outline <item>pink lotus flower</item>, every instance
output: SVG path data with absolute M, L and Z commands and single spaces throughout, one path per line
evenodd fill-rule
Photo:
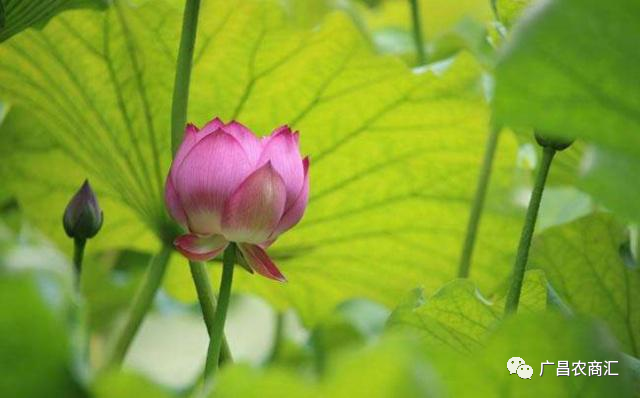
M 299 150 L 299 132 L 292 133 L 287 125 L 274 130 L 271 135 L 259 139 L 245 126 L 235 121 L 225 124 L 217 117 L 200 130 L 191 124 L 187 125 L 183 141 L 173 161 L 165 186 L 165 200 L 171 216 L 190 232 L 175 239 L 174 244 L 179 251 L 191 260 L 204 261 L 212 259 L 222 252 L 230 242 L 235 242 L 247 264 L 255 271 L 263 276 L 285 282 L 284 277 L 265 251 L 279 236 L 299 222 L 306 208 L 309 192 L 308 157 L 302 159 Z

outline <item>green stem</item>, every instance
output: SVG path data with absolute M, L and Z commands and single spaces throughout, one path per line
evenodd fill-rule
M 547 283 L 546 289 L 547 291 L 547 307 L 555 310 L 559 313 L 567 317 L 573 316 L 573 312 L 571 308 L 565 303 L 550 283 Z
M 409 0 L 411 8 L 412 24 L 412 29 L 414 44 L 416 48 L 417 61 L 418 65 L 423 65 L 426 61 L 426 57 L 422 33 L 421 17 L 420 13 L 418 0 Z
M 556 150 L 550 147 L 544 147 L 542 160 L 538 171 L 532 192 L 521 236 L 512 274 L 511 285 L 508 294 L 504 312 L 508 315 L 516 312 L 518 307 L 529 251 L 544 188 L 549 171 L 551 163 L 555 154 Z
M 210 285 L 205 263 L 190 261 L 189 263 L 192 277 L 198 296 L 199 301 L 209 336 L 212 337 L 214 333 L 214 319 L 216 307 L 216 299 L 213 293 Z M 232 362 L 232 356 L 226 339 L 223 333 L 222 340 L 222 346 L 219 364 L 226 362 Z
M 80 283 L 80 278 L 82 269 L 82 265 L 86 243 L 86 239 L 82 238 L 74 238 L 74 251 L 73 262 L 75 270 L 75 277 L 76 285 L 79 289 Z
M 322 326 L 317 326 L 312 336 L 313 365 L 316 375 L 319 379 L 323 376 L 326 368 L 327 358 L 326 359 L 327 348 L 325 345 L 324 331 Z
M 187 0 L 185 4 L 181 37 L 176 69 L 172 106 L 171 136 L 172 152 L 175 154 L 181 142 L 186 122 L 190 81 L 198 18 L 200 4 L 200 0 Z
M 496 20 L 496 21 L 500 21 L 500 19 L 497 6 L 497 1 L 495 0 L 490 0 L 490 3 L 492 11 Z
M 168 245 L 163 245 L 159 253 L 154 256 L 151 260 L 143 281 L 135 295 L 124 325 L 116 339 L 112 350 L 107 361 L 107 368 L 118 366 L 121 364 L 140 326 L 145 315 L 151 306 L 156 293 L 162 281 L 172 251 L 172 247 Z
M 270 363 L 274 362 L 277 358 L 279 354 L 282 344 L 283 340 L 284 328 L 284 321 L 285 317 L 283 312 L 277 312 L 275 319 L 275 326 L 273 342 L 269 355 L 267 358 L 266 363 Z
M 465 239 L 460 260 L 458 272 L 458 277 L 465 278 L 469 276 L 470 266 L 480 220 L 489 183 L 499 135 L 500 128 L 492 126 L 486 144 L 483 162 L 478 180 L 474 199 L 469 216 Z
M 230 298 L 234 267 L 236 260 L 236 249 L 234 243 L 230 243 L 224 252 L 223 259 L 223 268 L 218 297 L 218 302 L 214 316 L 212 330 L 205 368 L 204 380 L 205 382 L 205 391 L 207 391 L 216 372 L 218 367 L 219 360 L 222 343 L 223 332 Z

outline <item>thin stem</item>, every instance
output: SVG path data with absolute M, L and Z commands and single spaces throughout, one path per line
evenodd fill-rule
M 164 276 L 170 257 L 172 249 L 169 245 L 163 245 L 159 253 L 151 259 L 143 281 L 135 295 L 131 306 L 128 312 L 124 327 L 121 330 L 116 340 L 107 362 L 107 368 L 118 366 L 121 364 L 140 326 L 145 315 L 151 306 L 152 302 Z
M 223 268 L 219 290 L 217 307 L 214 315 L 213 326 L 208 350 L 204 376 L 205 386 L 205 391 L 207 391 L 214 377 L 218 367 L 225 321 L 229 304 L 234 268 L 236 260 L 236 249 L 234 243 L 230 243 L 224 252 L 223 259 Z
M 317 326 L 312 336 L 313 365 L 317 378 L 321 378 L 324 374 L 326 367 L 327 360 L 326 355 L 326 348 L 325 344 L 324 331 L 322 326 Z
M 275 319 L 275 323 L 273 343 L 268 357 L 267 358 L 266 363 L 270 363 L 275 361 L 278 356 L 283 342 L 284 328 L 284 323 L 285 317 L 283 312 L 279 311 L 276 315 Z
M 423 65 L 426 61 L 426 57 L 422 33 L 421 17 L 420 13 L 418 0 L 409 0 L 411 8 L 412 24 L 412 29 L 414 44 L 416 48 L 417 61 L 418 65 Z
M 212 337 L 214 332 L 214 319 L 216 307 L 216 299 L 213 293 L 210 285 L 206 268 L 205 263 L 190 261 L 189 263 L 192 277 L 198 296 L 199 301 L 209 336 Z M 222 346 L 219 364 L 226 362 L 232 362 L 232 356 L 226 339 L 223 333 L 222 340 Z
M 494 18 L 498 21 L 500 21 L 500 19 L 498 10 L 497 5 L 497 0 L 490 0 L 490 3 L 492 11 L 494 15 Z
M 75 270 L 75 275 L 76 287 L 80 287 L 80 278 L 82 269 L 82 265 L 86 243 L 86 239 L 82 238 L 74 238 L 74 251 L 73 262 Z
M 74 363 L 76 368 L 77 374 L 84 380 L 89 380 L 90 365 L 90 358 L 89 335 L 87 319 L 87 313 L 85 305 L 80 293 L 80 289 L 82 265 L 86 243 L 86 239 L 82 238 L 74 238 L 74 252 L 73 261 L 75 272 L 74 272 L 76 295 L 74 303 L 76 307 L 73 315 L 75 319 L 75 326 L 73 330 L 74 353 L 75 359 Z
M 504 311 L 505 316 L 516 312 L 518 307 L 530 246 L 538 214 L 542 196 L 552 160 L 555 154 L 556 150 L 550 147 L 544 147 L 542 160 L 538 171 L 529 204 L 514 265 L 511 282 Z
M 171 139 L 172 147 L 172 153 L 175 154 L 180 144 L 186 121 L 190 80 L 197 27 L 198 17 L 200 5 L 200 0 L 187 0 L 185 5 L 181 38 L 177 62 L 172 105 Z
M 458 277 L 465 278 L 469 276 L 470 266 L 478 229 L 481 217 L 492 170 L 493 162 L 495 156 L 500 128 L 492 126 L 486 144 L 483 162 L 477 184 L 476 190 L 469 217 L 458 270 Z
M 559 313 L 567 317 L 573 316 L 573 312 L 571 308 L 563 301 L 559 294 L 558 294 L 550 283 L 546 283 L 547 297 L 547 304 L 548 308 L 554 309 Z

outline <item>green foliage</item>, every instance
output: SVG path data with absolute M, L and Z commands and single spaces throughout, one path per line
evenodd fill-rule
M 577 396 L 592 397 L 612 396 L 632 397 L 634 392 L 631 375 L 623 358 L 612 341 L 611 336 L 596 323 L 581 319 L 565 319 L 557 315 L 547 313 L 514 318 L 507 321 L 496 330 L 486 342 L 485 347 L 472 359 L 466 362 L 464 357 L 454 358 L 446 354 L 450 372 L 446 373 L 453 396 L 493 397 L 497 396 L 518 397 L 538 397 L 542 396 L 557 397 Z M 611 369 L 621 376 L 592 377 L 580 376 L 556 377 L 557 361 L 567 360 L 571 364 L 578 361 L 584 362 L 601 361 L 618 361 Z M 522 380 L 506 371 L 506 361 L 513 356 L 520 356 L 535 370 L 531 380 Z M 554 366 L 546 365 L 542 378 L 540 374 L 541 364 L 546 361 L 555 362 Z M 464 381 L 460 382 L 459 374 L 465 374 Z
M 116 398 L 129 396 L 139 398 L 168 398 L 172 396 L 170 393 L 155 385 L 141 376 L 136 374 L 124 372 L 111 372 L 100 376 L 93 386 L 93 393 L 96 398 Z
M 594 0 L 558 0 L 545 3 L 515 28 L 511 43 L 507 47 L 496 70 L 496 95 L 494 106 L 497 119 L 509 125 L 532 127 L 568 138 L 580 137 L 601 147 L 603 151 L 598 151 L 597 164 L 590 164 L 589 175 L 581 186 L 607 205 L 629 218 L 636 220 L 640 219 L 640 213 L 633 198 L 639 196 L 636 184 L 628 184 L 627 174 L 637 167 L 637 160 L 640 155 L 640 136 L 634 133 L 640 126 L 640 82 L 637 77 L 639 49 L 637 45 L 640 29 L 636 22 L 640 16 L 640 4 L 633 0 L 627 0 L 609 4 Z
M 520 315 L 490 330 L 485 337 L 479 337 L 478 342 L 470 352 L 460 353 L 447 348 L 425 345 L 411 337 L 394 335 L 387 336 L 377 345 L 347 350 L 335 358 L 329 372 L 318 381 L 308 377 L 296 376 L 277 367 L 259 371 L 239 364 L 229 367 L 222 371 L 214 396 L 228 397 L 243 396 L 313 397 L 318 396 L 361 397 L 408 397 L 417 396 L 440 397 L 458 396 L 463 397 L 533 397 L 546 396 L 553 397 L 576 396 L 597 397 L 611 395 L 625 397 L 633 396 L 632 380 L 625 361 L 615 349 L 608 334 L 597 325 L 586 320 L 567 320 L 553 314 L 530 314 L 526 316 Z M 547 361 L 566 360 L 570 362 L 619 361 L 611 369 L 621 376 L 593 377 L 578 376 L 556 377 L 556 366 L 546 366 L 544 376 L 540 377 L 540 364 Z M 506 363 L 512 356 L 520 356 L 533 367 L 534 373 L 531 380 L 524 381 L 506 371 Z M 473 312 L 468 312 L 468 323 L 480 321 Z
M 447 283 L 426 300 L 420 289 L 413 291 L 393 313 L 388 324 L 393 329 L 412 330 L 418 332 L 424 342 L 431 346 L 439 347 L 444 346 L 456 352 L 471 353 L 482 345 L 485 337 L 490 333 L 501 319 L 501 315 L 504 307 L 504 294 L 498 295 L 495 304 L 484 297 L 472 282 L 462 279 Z M 546 290 L 546 280 L 540 272 L 528 272 L 525 277 L 521 299 L 520 313 L 536 313 L 543 312 L 546 308 L 547 295 Z
M 497 15 L 499 19 L 505 26 L 509 27 L 515 23 L 519 18 L 522 14 L 526 7 L 530 5 L 533 2 L 530 0 L 491 0 L 496 11 Z
M 640 291 L 640 271 L 632 259 L 626 262 L 623 256 L 629 245 L 629 232 L 610 215 L 604 214 L 596 214 L 580 219 L 569 224 L 549 229 L 537 237 L 532 249 L 531 265 L 544 270 L 550 281 L 569 306 L 578 313 L 591 315 L 605 320 L 626 352 L 637 357 L 640 350 L 640 296 L 634 293 Z
M 336 356 L 320 382 L 308 377 L 296 377 L 280 368 L 273 368 L 263 371 L 252 369 L 239 365 L 228 367 L 220 375 L 220 381 L 211 397 L 326 397 L 379 397 L 440 396 L 439 386 L 417 344 L 413 340 L 391 335 L 375 346 L 347 350 Z
M 27 398 L 45 396 L 62 396 L 71 398 L 85 396 L 72 377 L 69 331 L 64 321 L 65 311 L 54 311 L 47 302 L 60 301 L 62 292 L 51 278 L 37 278 L 27 273 L 9 274 L 5 271 L 0 270 L 0 337 L 0 374 L 0 396 L 6 397 Z
M 637 185 L 629 182 L 634 180 L 640 171 L 640 161 L 639 157 L 600 147 L 591 147 L 585 155 L 584 165 L 581 178 L 577 183 L 580 188 L 594 195 L 608 208 L 629 220 L 640 220 L 640 190 Z
M 89 7 L 94 8 L 105 8 L 107 0 L 4 0 L 0 0 L 0 43 L 21 31 L 30 27 L 42 28 L 52 17 L 61 12 L 69 9 Z
M 546 2 L 516 28 L 496 70 L 496 94 L 494 104 L 497 119 L 505 124 L 517 127 L 532 127 L 569 138 L 580 137 L 614 150 L 631 155 L 640 155 L 640 135 L 629 133 L 637 130 L 640 124 L 637 110 L 640 106 L 640 82 L 637 78 L 637 57 L 639 53 L 637 39 L 640 35 L 640 27 L 636 22 L 640 16 L 640 4 L 634 0 L 624 0 L 611 4 L 595 0 L 559 0 Z

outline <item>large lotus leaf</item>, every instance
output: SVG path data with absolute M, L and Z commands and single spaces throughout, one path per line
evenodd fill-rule
M 638 76 L 640 50 L 637 44 L 640 33 L 640 3 L 635 0 L 622 0 L 609 3 L 593 0 L 557 0 L 539 3 L 521 20 L 504 52 L 496 69 L 495 113 L 498 120 L 515 127 L 531 127 L 569 137 L 580 137 L 618 151 L 636 156 L 640 155 L 640 136 L 637 132 L 640 126 L 640 80 Z
M 215 116 L 239 119 L 261 135 L 286 122 L 301 131 L 302 150 L 311 156 L 311 200 L 303 222 L 274 245 L 271 252 L 290 282 L 284 286 L 238 271 L 236 289 L 258 293 L 280 307 L 295 305 L 306 321 L 317 319 L 347 297 L 361 296 L 392 306 L 406 287 L 422 283 L 428 291 L 454 277 L 486 135 L 488 112 L 481 93 L 480 67 L 464 53 L 443 71 L 414 74 L 396 58 L 375 56 L 348 17 L 337 13 L 326 18 L 321 28 L 308 32 L 289 27 L 284 12 L 274 2 L 204 2 L 195 53 L 189 120 L 201 125 Z M 60 226 L 61 213 L 69 197 L 86 176 L 90 178 L 105 209 L 105 225 L 88 250 L 134 246 L 148 251 L 157 245 L 150 234 L 162 234 L 165 221 L 162 197 L 164 175 L 169 165 L 169 114 L 181 10 L 160 2 L 133 7 L 118 1 L 105 12 L 69 11 L 51 21 L 43 31 L 27 31 L 0 46 L 0 94 L 14 105 L 0 133 L 2 157 L 0 176 L 32 220 L 58 242 L 71 247 Z M 520 219 L 513 220 L 506 198 L 515 156 L 513 138 L 503 135 L 471 275 L 488 292 L 508 273 Z M 196 299 L 185 260 L 173 265 L 166 285 L 175 296 Z
M 4 41 L 23 30 L 32 27 L 40 28 L 46 24 L 48 20 L 60 12 L 70 9 L 87 7 L 96 8 L 104 8 L 107 4 L 107 0 L 0 0 L 0 42 Z
M 637 356 L 640 352 L 640 297 L 637 293 L 640 288 L 640 272 L 629 251 L 629 231 L 618 223 L 610 214 L 594 214 L 565 225 L 549 229 L 535 238 L 532 250 L 530 265 L 544 270 L 553 286 L 571 308 L 579 313 L 597 317 L 605 321 L 628 353 Z
M 413 331 L 429 346 L 449 348 L 457 352 L 469 353 L 483 346 L 485 337 L 493 331 L 501 319 L 504 308 L 505 294 L 500 294 L 493 300 L 488 300 L 470 280 L 459 279 L 448 283 L 436 291 L 432 296 L 425 298 L 420 290 L 413 291 L 393 312 L 388 322 L 388 328 Z M 543 313 L 547 306 L 547 291 L 546 280 L 541 270 L 527 272 L 525 276 L 518 313 Z

